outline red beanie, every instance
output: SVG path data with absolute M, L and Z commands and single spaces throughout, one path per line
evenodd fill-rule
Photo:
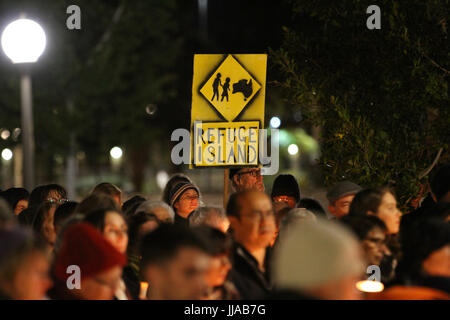
M 74 225 L 70 227 L 65 231 L 62 246 L 56 257 L 54 267 L 54 273 L 57 279 L 64 282 L 71 274 L 66 272 L 69 265 L 78 265 L 81 272 L 81 279 L 89 278 L 117 266 L 124 266 L 126 263 L 126 257 L 115 249 L 104 237 L 99 231 L 89 224 L 82 222 Z

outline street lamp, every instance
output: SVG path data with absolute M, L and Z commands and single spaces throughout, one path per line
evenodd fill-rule
M 34 186 L 34 139 L 32 111 L 32 87 L 31 78 L 27 66 L 32 63 L 36 62 L 44 51 L 46 46 L 46 36 L 42 27 L 34 21 L 29 19 L 21 18 L 9 24 L 4 30 L 1 37 L 1 45 L 3 50 L 7 57 L 11 59 L 14 64 L 24 64 L 21 70 L 21 98 L 23 139 L 24 151 L 23 163 L 24 173 L 24 186 L 30 191 Z

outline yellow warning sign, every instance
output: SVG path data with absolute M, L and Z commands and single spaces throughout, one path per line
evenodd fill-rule
M 192 141 L 191 154 L 192 167 L 209 166 L 258 165 L 258 149 L 259 130 L 264 124 L 264 110 L 267 54 L 195 54 L 194 59 L 194 65 L 191 118 L 191 137 Z M 227 140 L 227 137 L 237 137 L 243 138 L 246 133 L 245 139 Z M 227 154 L 227 150 L 234 154 Z
M 261 86 L 237 60 L 232 55 L 228 55 L 224 61 L 220 65 L 212 74 L 205 84 L 201 87 L 200 92 L 221 115 L 228 121 L 233 121 L 258 92 Z

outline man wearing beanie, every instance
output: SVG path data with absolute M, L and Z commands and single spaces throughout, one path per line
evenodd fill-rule
M 273 202 L 286 202 L 290 208 L 295 208 L 297 203 L 300 201 L 300 189 L 297 181 L 293 175 L 289 174 L 280 174 L 275 180 L 273 184 L 271 196 Z
M 233 188 L 236 192 L 244 191 L 248 190 L 265 191 L 265 187 L 263 183 L 263 178 L 261 174 L 261 168 L 256 168 L 249 167 L 245 168 L 233 168 L 229 169 L 229 179 L 231 180 Z
M 58 300 L 76 299 L 87 300 L 110 300 L 113 298 L 121 279 L 122 268 L 126 263 L 126 257 L 115 249 L 104 237 L 99 231 L 89 224 L 82 222 L 71 226 L 65 231 L 62 245 L 55 259 L 53 271 L 53 275 L 55 280 L 55 285 L 48 293 L 50 298 Z M 74 266 L 79 268 L 79 280 L 77 279 L 77 271 L 72 269 Z
M 350 181 L 341 181 L 335 185 L 327 192 L 327 196 L 329 203 L 328 209 L 333 216 L 338 219 L 348 214 L 350 207 L 351 202 L 357 193 L 362 190 L 362 187 Z
M 170 190 L 169 195 L 170 206 L 174 209 L 175 213 L 175 219 L 174 223 L 177 225 L 182 225 L 187 227 L 190 224 L 188 219 L 191 213 L 197 209 L 199 205 L 199 199 L 200 193 L 198 187 L 191 183 L 187 182 L 181 182 L 177 184 Z
M 315 222 L 292 223 L 289 230 L 282 234 L 274 258 L 274 284 L 280 292 L 295 292 L 300 297 L 328 300 L 352 300 L 360 298 L 360 294 L 356 289 L 356 284 L 364 274 L 365 267 L 360 246 L 356 238 L 349 230 L 338 224 L 325 220 L 319 219 Z

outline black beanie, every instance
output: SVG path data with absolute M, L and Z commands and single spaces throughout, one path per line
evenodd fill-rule
M 273 184 L 271 197 L 282 196 L 291 196 L 295 198 L 297 202 L 300 201 L 300 189 L 296 179 L 293 175 L 289 174 L 280 174 L 275 180 Z

